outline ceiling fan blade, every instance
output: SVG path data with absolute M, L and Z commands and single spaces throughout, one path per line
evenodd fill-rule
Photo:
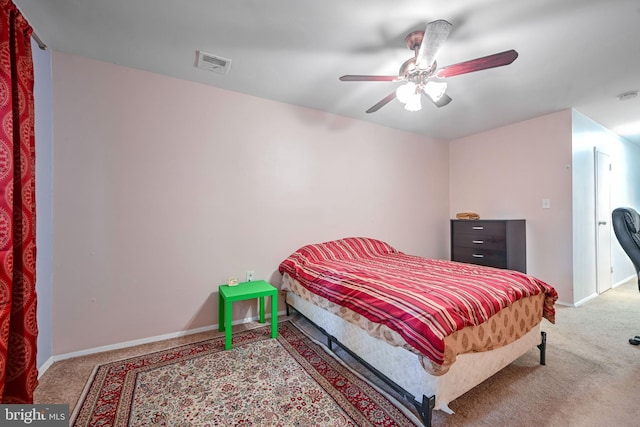
M 397 97 L 395 91 L 390 94 L 371 107 L 367 110 L 366 109 L 366 113 L 372 113 L 377 111 L 382 107 Z
M 344 81 L 395 81 L 402 80 L 397 76 L 383 76 L 361 75 L 344 75 L 339 78 L 339 80 Z
M 429 97 L 428 97 L 438 108 L 443 107 L 449 104 L 452 100 L 451 96 L 450 98 L 445 92 L 438 101 L 434 101 Z
M 424 70 L 429 68 L 434 62 L 441 47 L 447 39 L 452 27 L 452 24 L 445 20 L 436 20 L 427 24 L 422 40 L 421 44 L 416 57 L 416 63 L 420 69 Z
M 487 56 L 467 61 L 452 65 L 446 66 L 438 70 L 436 76 L 439 78 L 445 78 L 487 69 L 503 66 L 510 64 L 518 57 L 518 53 L 514 49 Z

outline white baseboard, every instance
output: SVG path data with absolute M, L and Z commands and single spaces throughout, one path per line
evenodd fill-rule
M 572 304 L 561 303 L 557 300 L 556 304 L 569 306 L 573 307 L 577 307 L 599 296 L 599 293 L 594 293 Z M 614 289 L 619 286 L 626 284 L 632 280 L 637 280 L 636 275 L 632 275 L 624 279 L 613 284 L 612 285 L 611 289 Z
M 121 349 L 154 342 L 181 337 L 214 330 L 218 330 L 219 324 L 215 324 L 208 326 L 166 334 L 140 339 L 82 350 L 53 356 L 48 359 L 39 369 L 39 373 L 38 377 L 40 378 L 52 364 L 58 361 L 108 351 Z M 242 324 L 258 320 L 259 316 L 245 318 L 232 321 L 232 325 Z M 280 318 L 286 315 L 286 310 L 278 311 L 278 317 Z M 268 319 L 272 316 L 268 313 L 265 313 L 265 318 Z
M 631 281 L 637 281 L 637 276 L 635 275 L 630 275 L 629 277 L 613 284 L 612 283 L 612 288 L 616 288 L 617 287 L 625 284 Z
M 576 307 L 577 307 L 597 297 L 599 295 L 596 293 L 594 293 L 576 302 L 571 306 Z
M 46 371 L 54 362 L 55 361 L 53 357 L 49 357 L 42 365 L 42 366 L 38 368 L 38 378 L 40 378 Z

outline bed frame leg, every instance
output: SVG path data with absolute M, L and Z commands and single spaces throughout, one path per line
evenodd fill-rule
M 425 427 L 431 427 L 432 417 L 433 410 L 435 406 L 435 395 L 428 397 L 423 395 L 422 404 L 414 400 L 414 404 Z
M 286 315 L 287 317 L 290 316 L 290 307 L 288 303 L 285 303 L 286 311 Z
M 546 333 L 545 331 L 541 331 L 541 343 L 537 346 L 540 351 L 540 364 L 542 365 L 546 365 Z

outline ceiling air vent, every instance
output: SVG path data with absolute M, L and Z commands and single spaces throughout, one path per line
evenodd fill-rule
M 205 70 L 215 72 L 221 74 L 227 74 L 231 64 L 231 59 L 226 58 L 200 51 L 197 51 L 197 58 L 196 67 Z
M 631 90 L 633 91 L 629 91 L 622 93 L 617 96 L 617 98 L 621 101 L 632 99 L 638 97 L 639 93 L 639 91 L 637 90 Z

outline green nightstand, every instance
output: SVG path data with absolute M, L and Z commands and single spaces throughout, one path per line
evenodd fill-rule
M 278 307 L 277 288 L 263 280 L 249 282 L 242 282 L 235 286 L 223 285 L 219 286 L 219 331 L 225 331 L 225 350 L 232 349 L 232 303 L 236 301 L 247 300 L 255 298 L 259 298 L 260 308 L 259 319 L 260 323 L 265 323 L 264 296 L 271 296 L 271 338 L 277 338 L 277 319 Z

